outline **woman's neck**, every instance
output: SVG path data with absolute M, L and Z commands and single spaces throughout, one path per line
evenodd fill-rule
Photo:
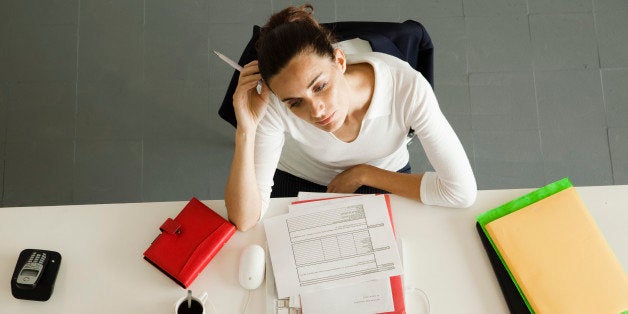
M 363 119 L 370 105 L 374 90 L 374 71 L 371 65 L 367 63 L 360 63 L 347 66 L 345 77 L 347 84 L 348 95 L 347 99 L 349 108 L 346 119 L 343 126 L 333 134 L 341 140 L 348 142 L 355 140 L 359 134 Z
M 374 72 L 372 66 L 367 63 L 360 63 L 356 64 L 348 65 L 346 72 L 346 79 L 355 101 L 352 107 L 358 111 L 362 109 L 367 110 L 370 104 L 374 89 Z

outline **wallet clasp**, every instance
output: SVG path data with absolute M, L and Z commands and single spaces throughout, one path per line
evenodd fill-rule
M 181 232 L 181 225 L 176 221 L 171 218 L 169 218 L 159 227 L 160 231 L 165 232 L 171 234 L 180 234 Z

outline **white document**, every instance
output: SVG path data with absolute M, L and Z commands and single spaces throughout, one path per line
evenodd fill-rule
M 308 200 L 326 199 L 333 198 L 343 197 L 354 196 L 365 196 L 362 194 L 358 194 L 336 193 L 314 192 L 305 192 L 301 191 L 300 193 L 299 191 L 297 198 L 299 201 Z
M 384 195 L 368 195 L 291 205 L 292 211 L 299 206 L 299 211 L 266 219 L 264 223 L 270 255 L 273 267 L 278 296 L 280 298 L 338 286 L 398 275 L 402 273 L 402 268 L 396 242 L 393 233 Z
M 394 311 L 394 306 L 390 283 L 389 279 L 378 279 L 345 286 L 340 286 L 328 289 L 305 293 L 301 295 L 301 304 L 304 312 L 310 314 L 334 314 L 357 313 L 381 313 Z
M 301 301 L 303 305 L 303 309 L 309 314 L 324 313 L 324 314 L 343 313 L 377 313 L 390 312 L 394 311 L 394 305 L 389 278 L 382 278 L 361 283 L 336 287 L 303 294 L 301 296 Z M 326 193 L 310 192 L 299 192 L 298 197 L 298 201 L 311 200 L 326 201 L 331 198 L 347 197 L 352 196 L 364 196 L 359 194 Z M 289 209 L 291 213 L 307 210 L 305 206 L 290 206 Z M 403 266 L 403 253 L 400 238 L 397 238 L 397 244 Z

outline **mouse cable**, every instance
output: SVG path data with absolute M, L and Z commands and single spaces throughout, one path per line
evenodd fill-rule
M 429 314 L 431 310 L 431 308 L 429 298 L 427 294 L 422 289 L 414 287 L 415 286 L 410 286 L 405 289 L 406 292 L 410 291 L 411 292 L 416 291 L 420 292 L 424 299 L 425 299 L 427 306 L 427 314 Z
M 213 313 L 218 313 L 214 304 L 211 300 L 212 299 L 208 297 L 206 300 L 211 306 L 213 310 Z
M 251 295 L 251 290 L 248 290 L 248 294 L 246 302 L 244 306 L 243 313 L 244 314 L 246 314 L 246 311 L 250 301 Z

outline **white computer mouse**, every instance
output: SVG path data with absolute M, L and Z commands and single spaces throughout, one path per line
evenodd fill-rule
M 261 246 L 254 244 L 245 247 L 242 252 L 240 257 L 239 272 L 239 282 L 242 287 L 249 290 L 253 290 L 260 286 L 264 279 L 265 267 L 265 251 Z

